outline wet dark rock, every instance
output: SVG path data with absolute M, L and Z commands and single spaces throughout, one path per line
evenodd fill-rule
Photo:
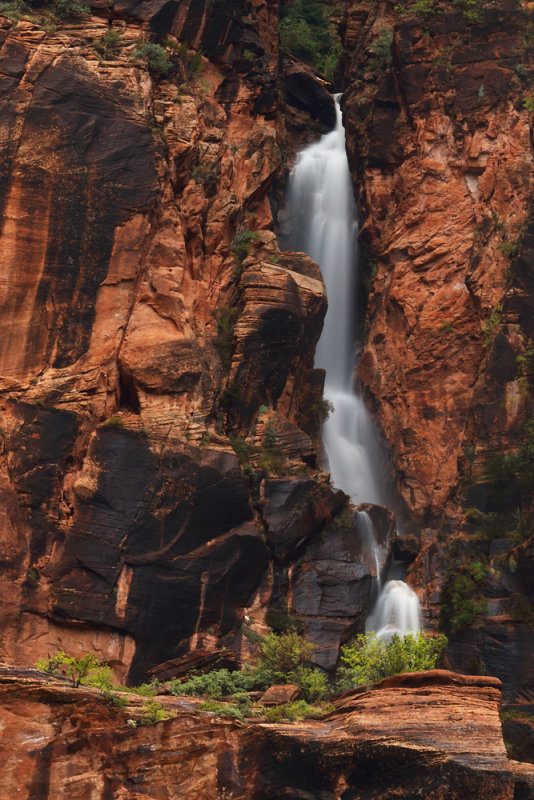
M 367 512 L 373 521 L 374 541 L 370 537 L 356 511 L 349 506 L 307 548 L 305 553 L 290 570 L 290 587 L 291 609 L 303 623 L 307 634 L 316 647 L 314 657 L 317 664 L 331 670 L 336 664 L 340 643 L 347 640 L 349 636 L 362 631 L 373 600 L 371 590 L 378 566 L 383 577 L 387 568 L 395 535 L 393 516 L 388 509 L 368 504 L 359 508 Z
M 332 489 L 328 484 L 320 484 L 309 478 L 271 478 L 265 481 L 262 515 L 266 526 L 266 536 L 276 558 L 282 560 L 295 553 L 296 549 L 327 524 L 346 501 L 346 497 L 342 491 Z
M 334 128 L 336 120 L 335 107 L 333 99 L 331 95 L 310 69 L 301 64 L 292 64 L 285 69 L 286 97 L 289 104 L 307 112 L 315 119 L 319 119 L 328 130 Z
M 224 669 L 235 670 L 239 668 L 236 653 L 231 650 L 214 650 L 196 649 L 179 658 L 169 660 L 150 669 L 147 673 L 148 677 L 157 679 L 161 681 L 167 681 L 176 678 L 184 678 L 190 674 L 195 675 L 203 674 L 212 670 Z

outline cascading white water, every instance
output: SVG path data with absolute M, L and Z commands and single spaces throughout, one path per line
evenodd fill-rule
M 380 570 L 379 548 L 376 539 L 372 520 L 368 512 L 362 510 L 358 510 L 357 515 L 360 529 L 362 533 L 365 542 L 372 552 L 375 563 L 376 571 L 376 581 L 378 593 L 379 595 L 382 588 L 382 584 Z
M 345 137 L 338 97 L 336 96 L 336 128 L 300 153 L 290 178 L 289 189 L 289 209 L 292 226 L 290 245 L 293 250 L 302 250 L 319 264 L 327 290 L 329 304 L 322 334 L 317 347 L 315 365 L 326 370 L 324 395 L 334 408 L 323 428 L 323 441 L 328 459 L 332 483 L 347 493 L 355 505 L 364 502 L 385 504 L 376 477 L 376 438 L 370 417 L 362 400 L 354 390 L 354 310 L 356 306 L 357 244 L 357 217 L 345 148 Z M 385 583 L 369 621 L 382 638 L 387 639 L 395 632 L 403 634 L 420 628 L 418 600 L 414 592 L 400 580 Z M 370 516 L 360 511 L 362 531 L 371 531 L 373 553 L 377 568 L 377 580 L 380 581 L 378 550 Z
M 375 608 L 366 621 L 366 632 L 374 631 L 377 637 L 388 643 L 394 634 L 402 636 L 412 632 L 417 632 L 421 629 L 419 606 L 419 601 L 414 591 L 405 583 L 399 580 L 391 580 L 386 583 L 379 597 Z
M 339 104 L 336 99 L 337 124 L 334 130 L 300 153 L 290 179 L 289 194 L 290 213 L 293 222 L 292 249 L 304 251 L 320 265 L 328 296 L 329 303 L 322 334 L 316 350 L 315 366 L 326 369 L 324 396 L 334 408 L 323 428 L 323 438 L 333 484 L 347 493 L 355 504 L 363 502 L 382 503 L 372 462 L 375 436 L 366 406 L 353 389 L 354 357 L 354 340 L 353 317 L 355 298 L 357 216 L 345 149 L 345 139 Z

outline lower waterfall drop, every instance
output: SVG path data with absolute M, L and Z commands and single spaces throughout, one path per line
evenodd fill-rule
M 351 179 L 345 148 L 345 135 L 338 95 L 336 95 L 336 128 L 299 153 L 289 181 L 288 203 L 292 230 L 289 237 L 291 249 L 305 252 L 320 265 L 328 296 L 328 309 L 316 353 L 315 366 L 326 370 L 324 396 L 332 404 L 333 410 L 323 427 L 323 443 L 327 454 L 332 484 L 347 493 L 355 505 L 363 503 L 385 504 L 377 479 L 378 453 L 377 441 L 371 418 L 363 401 L 354 389 L 354 360 L 355 326 L 353 322 L 357 268 L 356 260 L 358 224 Z M 419 604 L 415 593 L 403 581 L 390 581 L 381 586 L 377 546 L 371 520 L 366 512 L 360 511 L 359 515 L 366 538 L 372 537 L 371 547 L 376 564 L 378 587 L 378 600 L 366 626 L 366 630 L 375 630 L 382 639 L 387 640 L 395 633 L 403 634 L 420 629 Z

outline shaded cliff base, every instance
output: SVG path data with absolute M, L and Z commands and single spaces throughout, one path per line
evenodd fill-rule
M 507 760 L 499 721 L 500 685 L 497 679 L 462 676 L 441 670 L 400 676 L 344 694 L 335 701 L 336 710 L 325 720 L 280 724 L 228 722 L 211 714 L 196 713 L 191 699 L 163 696 L 156 698 L 174 717 L 149 725 L 134 724 L 142 718 L 141 699 L 129 695 L 127 709 L 114 708 L 95 691 L 74 688 L 34 670 L 23 671 L 0 669 L 0 717 L 3 729 L 0 781 L 4 795 L 29 800 L 70 800 L 74 797 L 96 800 L 166 800 L 171 796 L 177 800 L 273 800 L 353 800 L 424 797 L 428 800 L 462 800 L 489 797 L 499 800 L 528 800 L 534 796 L 534 766 Z

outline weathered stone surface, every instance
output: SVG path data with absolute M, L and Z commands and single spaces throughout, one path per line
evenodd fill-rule
M 410 562 L 420 540 L 420 552 L 408 576 L 422 600 L 425 624 L 438 627 L 443 584 L 479 561 L 488 570 L 470 589 L 482 611 L 469 627 L 455 633 L 450 648 L 451 664 L 458 669 L 491 671 L 503 680 L 505 695 L 518 700 L 532 695 L 530 627 L 532 623 L 530 561 L 515 549 L 519 538 L 531 540 L 533 487 L 528 453 L 533 396 L 529 346 L 534 336 L 532 305 L 533 281 L 532 196 L 533 190 L 532 115 L 525 106 L 525 80 L 531 80 L 530 49 L 524 38 L 525 8 L 515 1 L 481 7 L 479 15 L 464 14 L 456 4 L 435 4 L 428 15 L 364 2 L 348 5 L 344 20 L 346 79 L 344 106 L 348 151 L 362 218 L 361 240 L 370 253 L 366 279 L 369 291 L 365 340 L 359 367 L 363 390 L 380 423 L 391 450 L 398 493 L 399 528 L 413 541 L 404 557 Z M 515 476 L 502 457 L 521 451 L 524 462 Z M 520 52 L 526 63 L 524 74 L 517 57 Z M 386 51 L 391 35 L 391 59 Z M 501 539 L 500 552 L 491 549 Z
M 277 559 L 284 560 L 305 543 L 307 539 L 329 523 L 333 515 L 339 511 L 346 501 L 346 496 L 339 490 L 334 490 L 326 484 L 318 484 L 310 478 L 271 478 L 265 481 L 263 492 L 262 516 L 265 522 L 267 540 Z
M 437 672 L 422 676 L 407 675 L 367 691 L 348 692 L 336 702 L 336 711 L 326 719 L 295 724 L 237 724 L 202 714 L 193 716 L 186 711 L 191 698 L 157 697 L 167 710 L 181 712 L 178 717 L 136 728 L 126 724 L 126 719 L 142 719 L 144 698 L 128 696 L 129 707 L 122 711 L 108 704 L 95 690 L 75 689 L 53 679 L 2 670 L 0 678 L 0 718 L 2 725 L 0 783 L 5 796 L 31 800 L 54 800 L 90 794 L 96 800 L 131 800 L 138 798 L 186 800 L 230 796 L 240 800 L 266 800 L 274 797 L 295 800 L 363 800 L 368 797 L 406 800 L 418 796 L 440 800 L 491 797 L 501 800 L 533 797 L 534 775 L 532 766 L 507 760 L 500 728 L 498 682 Z
M 17 25 L 3 18 L 0 38 L 0 248 L 3 260 L 1 291 L 0 406 L 2 411 L 1 503 L 0 509 L 2 658 L 27 665 L 60 647 L 77 655 L 92 649 L 125 676 L 142 679 L 145 669 L 184 655 L 190 650 L 233 646 L 245 609 L 254 601 L 272 561 L 252 505 L 261 475 L 245 479 L 225 433 L 234 423 L 224 401 L 224 386 L 235 379 L 246 387 L 247 408 L 239 419 L 249 436 L 261 403 L 269 405 L 282 462 L 295 469 L 315 465 L 313 440 L 298 427 L 327 300 L 317 267 L 303 254 L 279 254 L 267 194 L 290 149 L 281 110 L 277 60 L 278 3 L 120 3 L 91 6 L 108 17 L 113 31 L 120 35 L 113 58 L 97 58 L 94 45 L 108 30 L 108 19 L 89 17 L 60 25 L 56 32 L 25 19 Z M 175 54 L 168 81 L 130 59 L 141 37 L 140 19 L 165 41 L 168 33 L 193 49 Z M 202 49 L 200 75 L 187 77 L 187 59 Z M 314 534 L 325 514 L 301 526 L 303 538 Z M 235 248 L 241 233 L 250 248 L 240 265 Z M 228 312 L 226 351 L 221 345 L 221 317 Z
M 392 514 L 387 509 L 377 506 L 366 505 L 359 508 L 369 511 L 374 523 L 375 541 L 370 541 L 359 514 L 349 506 L 326 528 L 325 532 L 308 546 L 305 553 L 289 570 L 289 608 L 299 616 L 305 627 L 307 636 L 315 645 L 314 661 L 325 669 L 332 669 L 337 661 L 340 643 L 356 633 L 363 632 L 366 617 L 373 602 L 372 588 L 377 569 L 384 575 L 388 565 L 394 539 L 396 534 Z
M 235 652 L 231 650 L 214 650 L 196 649 L 179 658 L 169 660 L 148 670 L 147 675 L 161 681 L 170 680 L 174 678 L 183 678 L 190 674 L 202 674 L 212 670 L 225 669 L 234 670 L 238 668 L 237 660 Z
M 284 685 L 274 685 L 268 688 L 263 694 L 260 699 L 261 704 L 269 706 L 282 704 L 292 702 L 298 699 L 301 695 L 300 687 L 290 684 L 286 684 Z
M 286 98 L 289 104 L 306 111 L 314 118 L 319 119 L 328 130 L 334 128 L 336 119 L 334 102 L 331 95 L 315 76 L 312 71 L 301 64 L 290 64 L 285 71 Z
M 277 406 L 289 413 L 298 414 L 299 407 L 291 408 L 291 396 L 302 383 L 313 365 L 312 355 L 322 327 L 322 320 L 326 311 L 326 292 L 322 281 L 274 264 L 261 263 L 246 270 L 241 279 L 243 307 L 235 328 L 235 345 L 233 351 L 229 380 L 238 393 L 229 410 L 230 423 L 245 429 L 250 426 L 255 412 L 261 404 Z M 309 352 L 309 359 L 301 358 L 304 348 Z M 304 254 L 301 259 L 310 261 Z
M 530 715 L 526 714 L 521 718 L 521 709 L 516 707 L 517 718 L 507 718 L 503 719 L 503 736 L 509 757 L 522 762 L 534 763 L 534 721 Z
M 487 329 L 498 322 L 499 303 L 503 304 L 502 326 L 513 321 L 505 310 L 510 291 L 506 278 L 510 262 L 506 248 L 519 237 L 528 218 L 534 176 L 529 114 L 522 106 L 522 85 L 514 71 L 523 26 L 521 11 L 511 3 L 507 12 L 497 8 L 484 10 L 482 23 L 469 23 L 463 14 L 444 8 L 424 17 L 408 14 L 403 17 L 385 8 L 376 13 L 371 3 L 351 4 L 344 23 L 351 71 L 344 105 L 348 150 L 364 221 L 361 237 L 376 259 L 377 269 L 369 299 L 368 328 L 359 376 L 390 445 L 397 474 L 397 488 L 408 515 L 418 523 L 440 522 L 456 491 L 462 446 L 470 444 L 469 419 L 481 385 L 487 384 L 486 403 L 494 390 L 493 380 L 487 380 Z M 388 29 L 393 35 L 393 60 L 380 63 L 372 51 Z M 488 429 L 477 428 L 478 448 L 490 442 Z M 504 374 L 509 357 L 498 358 L 500 381 L 514 381 Z

